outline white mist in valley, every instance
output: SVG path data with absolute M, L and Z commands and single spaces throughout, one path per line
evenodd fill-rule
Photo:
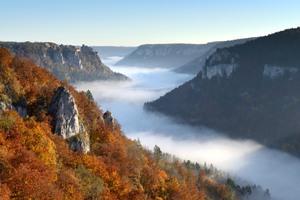
M 273 199 L 295 200 L 300 197 L 300 192 L 299 188 L 300 182 L 300 160 L 281 152 L 275 150 L 271 150 L 251 140 L 235 140 L 229 139 L 219 134 L 214 131 L 203 127 L 197 128 L 186 125 L 182 125 L 165 116 L 155 113 L 150 113 L 143 110 L 143 102 L 155 100 L 175 87 L 192 78 L 190 75 L 177 74 L 163 69 L 154 69 L 131 67 L 112 67 L 113 70 L 125 74 L 131 78 L 132 82 L 106 82 L 78 83 L 74 86 L 80 90 L 90 90 L 103 111 L 110 110 L 114 116 L 121 125 L 123 132 L 130 138 L 135 139 L 139 138 L 142 144 L 151 150 L 156 144 L 164 151 L 175 155 L 183 159 L 201 163 L 211 163 L 218 168 L 229 172 L 253 183 L 269 189 Z M 108 64 L 113 64 L 116 60 L 110 60 Z

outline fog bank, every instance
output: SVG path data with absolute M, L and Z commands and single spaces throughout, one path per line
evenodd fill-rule
M 128 76 L 134 81 L 130 82 L 120 82 L 116 83 L 108 82 L 78 83 L 74 86 L 81 90 L 90 90 L 103 111 L 108 109 L 121 125 L 122 129 L 128 137 L 135 139 L 139 138 L 144 146 L 152 149 L 154 145 L 160 146 L 163 151 L 173 154 L 183 159 L 204 163 L 211 163 L 218 168 L 232 173 L 261 186 L 265 189 L 269 188 L 273 199 L 295 200 L 299 198 L 300 194 L 298 187 L 300 184 L 300 163 L 298 159 L 281 152 L 275 150 L 271 150 L 251 140 L 231 140 L 205 127 L 197 128 L 186 125 L 182 125 L 165 116 L 154 113 L 148 113 L 143 110 L 143 102 L 150 101 L 156 99 L 175 87 L 192 78 L 188 75 L 178 74 L 161 69 L 148 69 L 128 67 L 113 67 L 112 69 Z

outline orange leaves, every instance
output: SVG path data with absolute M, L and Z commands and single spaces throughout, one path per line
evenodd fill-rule
M 38 67 L 33 63 L 26 59 L 20 59 L 17 57 L 11 58 L 8 52 L 4 49 L 0 49 L 0 100 L 6 101 L 10 100 L 15 103 L 22 99 L 26 99 L 28 106 L 28 110 L 30 115 L 37 114 L 43 110 L 47 113 L 47 103 L 49 103 L 53 94 L 55 90 L 60 84 L 60 83 L 51 73 L 44 69 Z
M 10 200 L 10 199 L 11 192 L 8 186 L 6 185 L 8 184 L 1 184 L 1 180 L 0 183 L 0 195 L 1 193 L 0 198 L 0 200 Z
M 117 172 L 111 169 L 106 168 L 111 166 L 107 165 L 102 162 L 99 158 L 100 157 L 84 155 L 83 157 L 83 161 L 84 165 L 86 165 L 89 170 L 98 176 L 104 181 L 105 189 L 103 192 L 108 196 L 114 194 L 112 195 L 119 198 L 116 199 L 119 199 L 127 195 L 130 190 L 129 186 L 125 183 L 123 181 Z
M 227 187 L 208 180 L 204 172 L 197 181 L 196 175 L 178 160 L 167 156 L 161 152 L 160 148 L 156 146 L 154 153 L 143 148 L 140 143 L 129 140 L 122 132 L 118 124 L 113 128 L 107 126 L 97 118 L 103 114 L 94 101 L 83 92 L 78 92 L 65 82 L 60 82 L 46 70 L 39 68 L 33 63 L 27 60 L 16 58 L 12 59 L 6 50 L 0 49 L 0 101 L 7 102 L 11 99 L 15 104 L 21 99 L 27 98 L 29 116 L 24 120 L 14 111 L 0 112 L 0 181 L 1 199 L 103 199 L 111 200 L 144 199 L 183 199 L 226 198 L 232 195 Z M 89 134 L 91 141 L 91 152 L 87 154 L 77 153 L 70 150 L 65 140 L 52 134 L 50 125 L 51 117 L 47 116 L 48 106 L 54 92 L 59 85 L 65 85 L 73 95 L 79 111 L 79 116 Z
M 43 163 L 42 161 L 38 159 L 29 151 L 24 149 L 25 148 L 20 148 L 19 152 L 12 157 L 10 162 L 13 164 L 14 170 L 9 174 L 9 178 L 5 182 L 9 187 L 11 191 L 11 197 L 19 199 L 28 199 L 32 198 L 43 199 L 56 199 L 57 188 L 55 187 L 54 183 L 57 177 L 54 171 Z
M 8 50 L 4 49 L 5 48 L 0 48 L 0 65 L 9 65 L 9 64 L 11 61 L 11 56 Z
M 60 188 L 61 188 L 63 194 L 61 195 L 64 196 L 60 199 L 66 199 L 70 200 L 77 199 L 84 199 L 84 195 L 80 190 L 80 179 L 77 178 L 75 173 L 72 169 L 62 168 L 58 173 L 58 179 L 56 183 L 56 185 Z
M 33 152 L 42 160 L 43 160 L 46 165 L 50 165 L 54 168 L 56 164 L 56 157 L 55 144 L 49 139 L 48 135 L 51 134 L 50 127 L 44 123 L 39 123 L 31 121 L 24 122 L 16 112 L 12 111 L 8 111 L 2 115 L 0 119 L 0 127 L 8 132 L 5 133 L 10 140 L 8 142 L 10 145 L 16 147 L 13 149 L 18 149 L 18 147 L 25 147 Z
M 52 141 L 47 137 L 50 132 L 50 127 L 45 125 L 42 127 L 36 122 L 32 121 L 34 122 L 26 122 L 25 124 L 27 129 L 23 134 L 23 146 L 24 146 L 34 152 L 37 156 L 43 160 L 45 164 L 51 166 L 55 169 L 56 163 L 56 147 L 53 141 Z M 39 123 L 42 124 L 44 123 Z
M 35 103 L 38 99 L 40 92 L 42 92 L 46 96 L 48 101 L 50 101 L 49 96 L 47 95 L 51 95 L 58 86 L 59 85 L 59 81 L 55 79 L 53 75 L 52 75 L 44 69 L 38 67 L 33 63 L 28 60 L 24 59 L 20 59 L 16 57 L 13 60 L 12 68 L 14 69 L 16 75 L 15 75 L 20 82 L 25 93 L 25 97 L 27 100 L 29 105 Z

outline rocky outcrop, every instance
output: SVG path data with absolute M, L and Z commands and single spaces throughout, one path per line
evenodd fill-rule
M 69 145 L 70 149 L 74 150 L 75 151 L 82 152 L 86 153 L 90 151 L 90 142 L 89 135 L 84 129 L 83 125 L 81 123 L 80 126 L 82 129 L 79 134 L 76 135 L 67 139 L 67 141 Z
M 228 78 L 238 66 L 238 65 L 235 60 L 238 60 L 238 55 L 234 55 L 230 54 L 226 49 L 224 50 L 218 50 L 207 60 L 205 65 L 203 66 L 202 73 L 202 77 L 205 78 L 210 79 L 215 76 L 223 77 L 227 77 Z
M 283 76 L 286 73 L 294 74 L 298 72 L 298 69 L 294 67 L 288 67 L 272 65 L 265 64 L 264 66 L 263 75 L 269 78 L 273 79 L 277 77 Z
M 241 39 L 226 41 L 215 43 L 214 42 L 215 45 L 214 46 L 210 48 L 202 54 L 199 54 L 197 58 L 188 63 L 187 63 L 180 67 L 175 69 L 174 71 L 178 73 L 192 74 L 196 74 L 200 72 L 201 70 L 203 73 L 205 62 L 217 49 L 234 46 L 235 45 L 242 44 L 246 42 L 255 39 L 253 38 L 248 38 L 244 39 Z
M 0 101 L 0 110 L 5 111 L 9 110 L 13 110 L 17 112 L 18 112 L 19 115 L 24 119 L 25 119 L 28 113 L 27 110 L 27 100 L 25 99 L 23 99 L 15 103 L 11 103 L 13 102 L 10 100 L 4 101 Z
M 80 128 L 79 123 L 77 106 L 76 105 L 73 97 L 69 91 L 65 88 L 61 86 L 57 90 L 52 98 L 49 109 L 49 114 L 54 117 L 55 121 L 54 132 L 60 136 L 64 138 L 69 138 L 79 133 Z
M 112 116 L 111 112 L 110 111 L 106 111 L 103 115 L 103 120 L 105 123 L 106 124 L 113 128 L 114 130 L 115 126 L 115 120 Z
M 3 111 L 12 110 L 13 109 L 11 101 L 0 101 L 0 110 Z
M 72 95 L 65 87 L 61 86 L 57 90 L 51 100 L 48 112 L 53 118 L 52 127 L 53 125 L 53 132 L 58 135 L 64 137 L 68 141 L 70 148 L 76 151 L 88 152 L 90 149 L 89 141 L 89 137 L 85 130 L 84 125 L 80 122 L 78 110 L 74 99 Z
M 110 68 L 103 64 L 98 55 L 99 54 L 89 47 L 84 45 L 80 48 L 70 45 L 58 45 L 54 43 L 44 42 L 33 42 L 35 43 L 27 42 L 23 43 L 11 42 L 0 42 L 0 47 L 6 48 L 14 55 L 21 57 L 25 57 L 34 62 L 39 66 L 47 69 L 55 75 L 58 79 L 62 80 L 66 80 L 71 82 L 80 81 L 107 80 L 130 80 L 126 76 L 119 73 L 113 72 Z
M 27 110 L 27 100 L 25 99 L 21 99 L 23 100 L 18 101 L 20 102 L 14 103 L 12 105 L 13 110 L 16 110 L 23 119 L 25 119 L 28 113 Z

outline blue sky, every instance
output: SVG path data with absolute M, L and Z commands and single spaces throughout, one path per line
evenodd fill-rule
M 212 41 L 233 39 L 265 35 L 289 28 L 294 28 L 300 26 L 300 1 L 296 0 L 202 0 L 0 0 L 1 11 L 0 16 L 0 41 L 48 41 L 63 44 L 70 44 L 134 46 L 147 43 L 204 43 Z

